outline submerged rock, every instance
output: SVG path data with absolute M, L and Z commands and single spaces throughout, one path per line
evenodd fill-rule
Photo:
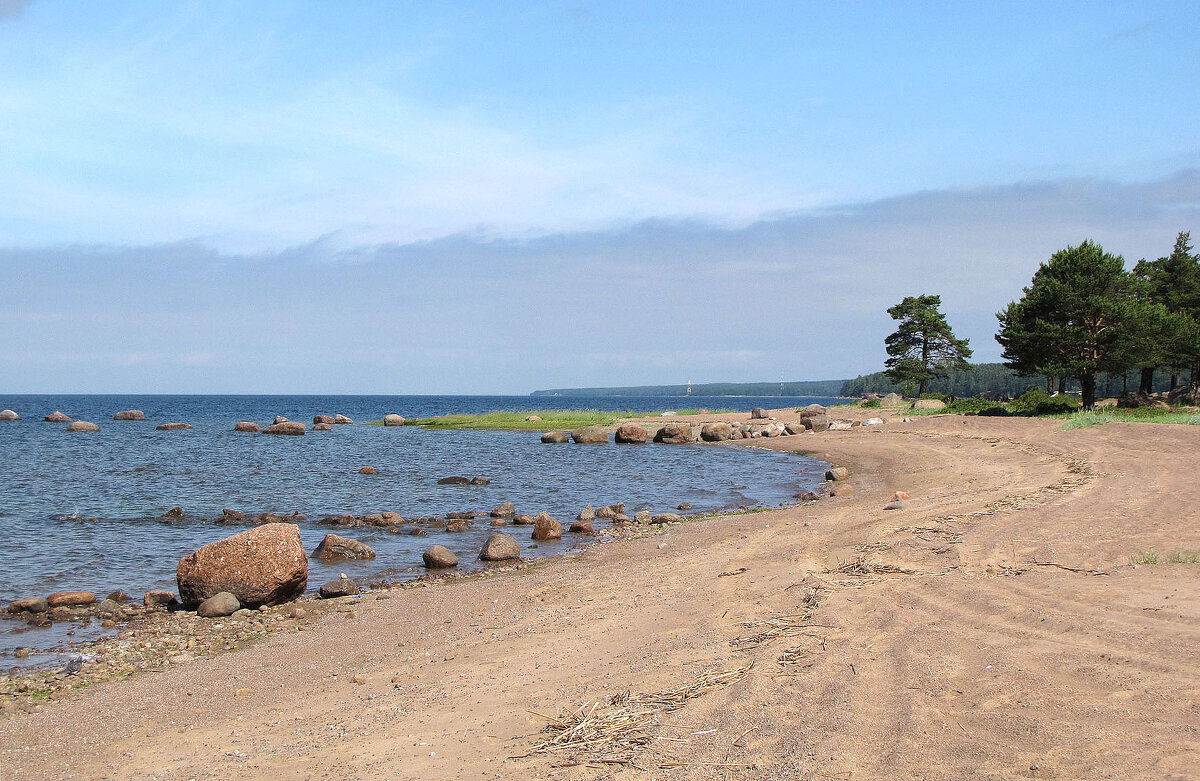
M 164 431 L 193 429 L 193 425 L 181 422 L 170 422 L 156 426 L 156 430 Z
M 566 443 L 570 440 L 568 436 L 565 432 L 559 431 L 550 431 L 541 435 L 541 443 L 548 443 L 559 444 Z
M 234 430 L 237 432 L 260 433 L 261 429 L 259 425 L 253 422 L 247 421 L 241 421 L 235 424 Z
M 332 424 L 326 423 L 315 423 L 312 428 L 313 431 L 328 431 L 332 430 Z
M 263 430 L 262 433 L 266 434 L 281 435 L 304 435 L 306 432 L 306 425 L 300 422 L 283 421 L 275 423 Z
M 99 425 L 86 421 L 80 421 L 76 420 L 69 424 L 66 429 L 67 432 L 95 432 L 99 431 Z
M 377 470 L 373 467 L 369 466 L 363 466 L 358 471 L 359 473 L 365 475 L 373 475 L 377 474 Z
M 181 506 L 175 506 L 168 510 L 162 517 L 169 519 L 182 519 L 184 516 L 184 512 Z
M 609 441 L 609 434 L 602 426 L 588 426 L 571 431 L 571 437 L 575 444 L 607 444 Z
M 471 484 L 471 480 L 468 478 L 460 476 L 451 476 L 438 479 L 436 484 L 443 485 L 467 485 Z
M 227 591 L 235 595 L 243 605 L 252 608 L 289 602 L 303 595 L 308 577 L 308 560 L 296 524 L 268 523 L 204 546 L 180 559 L 177 569 L 177 579 L 181 600 L 189 608 L 218 593 Z

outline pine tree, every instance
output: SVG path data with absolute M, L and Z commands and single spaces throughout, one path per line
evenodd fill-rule
M 887 310 L 889 315 L 900 322 L 898 330 L 886 338 L 885 343 L 888 355 L 886 375 L 899 386 L 916 386 L 918 395 L 925 393 L 929 380 L 947 376 L 950 370 L 970 370 L 970 365 L 966 359 L 972 356 L 967 340 L 956 338 L 940 309 L 941 301 L 937 294 L 904 298 L 900 303 Z

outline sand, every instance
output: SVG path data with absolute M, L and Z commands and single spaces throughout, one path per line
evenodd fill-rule
M 601 545 L 518 572 L 373 596 L 320 618 L 308 631 L 285 631 L 244 650 L 74 692 L 69 699 L 0 721 L 0 779 L 475 779 L 576 778 L 732 779 L 1197 778 L 1200 766 L 1200 567 L 1191 563 L 1133 567 L 1130 556 L 1146 550 L 1200 549 L 1199 427 L 1120 423 L 1062 432 L 1056 421 L 938 416 L 903 421 L 892 415 L 885 426 L 769 440 L 753 445 L 806 451 L 852 470 L 853 494 L 780 510 L 677 524 L 649 537 Z M 547 718 L 620 692 L 661 692 L 753 663 L 749 675 L 651 716 L 631 764 L 567 764 L 613 752 L 527 754 L 546 734 Z M 746 640 L 763 634 L 772 619 L 791 633 L 756 646 Z M 904 510 L 883 510 L 897 489 L 912 495 Z M 857 561 L 859 576 L 835 571 Z

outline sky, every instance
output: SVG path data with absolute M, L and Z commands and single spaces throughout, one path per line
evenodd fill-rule
M 995 316 L 1054 251 L 1090 238 L 1128 261 L 1168 254 L 1179 230 L 1200 230 L 1200 58 L 1194 55 L 1197 3 L 707 3 L 95 2 L 0 0 L 0 392 L 273 393 L 521 393 L 551 387 L 846 378 L 882 368 L 889 307 L 906 295 L 939 294 L 950 323 L 984 361 L 999 360 Z

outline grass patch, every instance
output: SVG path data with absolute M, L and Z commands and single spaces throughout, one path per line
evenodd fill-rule
M 641 413 L 630 410 L 618 411 L 576 410 L 570 411 L 541 410 L 497 411 L 480 414 L 462 414 L 405 420 L 405 426 L 419 426 L 429 429 L 548 431 L 557 429 L 568 430 L 594 425 L 607 426 L 614 425 L 623 418 L 647 416 L 654 413 Z M 525 420 L 531 416 L 538 416 L 540 420 Z
M 734 414 L 736 411 L 729 408 L 707 409 L 707 413 L 702 413 L 701 408 L 686 408 L 674 410 L 680 416 L 688 415 L 707 414 Z
M 1149 408 L 1121 409 L 1111 408 L 1102 410 L 1080 411 L 1067 415 L 1061 428 L 1069 430 L 1110 423 L 1128 422 L 1167 423 L 1190 425 L 1200 425 L 1200 414 L 1180 412 L 1166 412 Z
M 1133 565 L 1181 564 L 1193 564 L 1200 563 L 1200 552 L 1182 549 L 1175 549 L 1170 554 L 1162 555 L 1152 548 L 1134 555 L 1129 559 Z

